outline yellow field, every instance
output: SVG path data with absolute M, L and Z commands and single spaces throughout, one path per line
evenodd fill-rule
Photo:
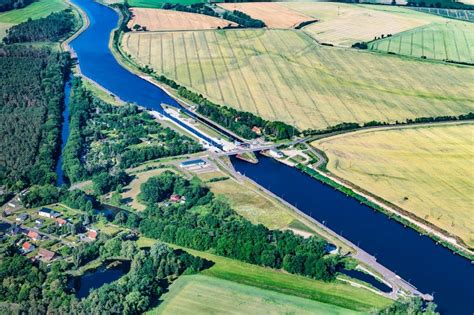
M 396 56 L 382 55 L 350 49 L 318 46 L 305 32 L 294 30 L 221 30 L 216 31 L 159 32 L 155 33 L 126 33 L 123 39 L 123 48 L 137 63 L 150 65 L 157 73 L 161 73 L 205 95 L 218 104 L 225 104 L 238 109 L 252 112 L 268 120 L 281 120 L 303 129 L 312 128 L 318 129 L 344 122 L 366 122 L 374 120 L 391 122 L 424 116 L 457 115 L 474 110 L 474 68 L 462 67 L 410 60 L 403 60 Z
M 468 246 L 474 247 L 474 123 L 456 124 L 373 131 L 358 132 L 320 140 L 312 144 L 326 153 L 329 159 L 328 169 L 338 176 L 418 216 L 463 239 Z
M 129 22 L 127 27 L 132 28 L 137 24 L 145 28 L 149 31 L 178 30 L 197 30 L 222 28 L 231 25 L 236 26 L 237 24 L 226 20 L 210 16 L 185 12 L 158 9 L 142 8 L 133 8 L 129 10 L 132 12 L 132 18 Z
M 386 6 L 364 5 L 359 5 L 339 3 L 309 2 L 311 3 L 290 3 L 284 4 L 289 8 L 308 15 L 320 20 L 319 22 L 310 25 L 304 28 L 308 33 L 320 42 L 329 43 L 340 46 L 350 47 L 353 43 L 363 41 L 369 41 L 384 34 L 394 34 L 437 21 L 444 21 L 445 19 L 435 16 L 417 12 L 413 10 L 398 7 Z

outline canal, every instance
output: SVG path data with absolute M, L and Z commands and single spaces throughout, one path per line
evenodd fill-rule
M 446 314 L 472 314 L 474 310 L 474 269 L 469 261 L 440 246 L 427 237 L 421 237 L 418 233 L 359 203 L 353 199 L 324 185 L 295 169 L 286 166 L 264 156 L 259 156 L 260 163 L 255 165 L 234 158 L 232 161 L 236 169 L 289 202 L 317 220 L 324 223 L 329 227 L 376 257 L 378 261 L 412 283 L 422 292 L 432 294 L 441 311 Z M 91 23 L 89 28 L 70 44 L 78 56 L 82 73 L 107 89 L 123 100 L 163 112 L 161 108 L 161 103 L 179 107 L 179 104 L 161 89 L 131 73 L 120 66 L 111 53 L 108 46 L 110 32 L 116 27 L 118 20 L 116 12 L 91 0 L 71 0 L 88 14 Z

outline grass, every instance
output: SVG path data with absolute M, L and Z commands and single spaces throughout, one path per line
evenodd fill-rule
M 474 24 L 469 22 L 455 21 L 453 20 L 446 23 L 434 23 L 427 26 L 421 27 L 387 38 L 375 41 L 369 44 L 369 48 L 376 51 L 388 52 L 415 57 L 424 57 L 432 59 L 456 61 L 457 62 L 474 63 Z
M 262 289 L 212 277 L 201 275 L 193 275 L 189 276 L 181 276 L 170 288 L 170 292 L 162 297 L 164 301 L 159 307 L 149 312 L 152 314 L 224 314 L 317 314 L 355 314 L 356 312 L 335 306 L 293 296 Z
M 105 102 L 118 106 L 125 104 L 114 96 L 114 95 L 107 92 L 96 84 L 87 79 L 83 79 L 85 80 L 82 80 L 83 86 L 90 91 L 97 97 Z
M 448 9 L 436 8 L 418 7 L 414 7 L 411 9 L 421 12 L 438 15 L 445 17 L 450 18 L 468 21 L 474 22 L 474 12 L 471 11 L 473 10 L 466 10 Z
M 262 267 L 241 262 L 231 259 L 214 255 L 209 253 L 197 251 L 189 249 L 184 249 L 191 254 L 214 262 L 214 266 L 200 273 L 203 275 L 234 282 L 258 288 L 272 291 L 334 305 L 351 310 L 365 312 L 374 308 L 380 308 L 389 304 L 390 300 L 369 291 L 356 288 L 341 282 L 337 281 L 329 283 L 310 279 L 305 277 L 289 274 L 268 268 Z M 140 238 L 137 245 L 144 247 L 149 247 L 157 241 L 145 238 Z
M 474 90 L 469 87 L 474 78 L 474 69 L 465 67 L 404 59 L 399 57 L 317 45 L 312 38 L 301 31 L 291 30 L 222 30 L 210 31 L 166 32 L 125 34 L 122 45 L 125 52 L 131 54 L 134 61 L 142 65 L 149 64 L 153 69 L 206 96 L 215 102 L 253 113 L 269 120 L 280 120 L 303 129 L 319 129 L 345 122 L 366 122 L 374 120 L 390 122 L 425 116 L 458 115 L 474 110 Z
M 40 0 L 23 8 L 4 12 L 0 13 L 0 39 L 4 37 L 7 29 L 14 25 L 19 24 L 26 21 L 28 18 L 37 19 L 44 17 L 50 14 L 50 13 L 60 11 L 68 7 L 68 5 L 65 1 L 61 0 Z
M 181 4 L 186 5 L 204 2 L 201 0 L 129 0 L 128 2 L 131 7 L 155 8 L 161 8 L 164 3 Z
M 315 141 L 314 145 L 325 152 L 329 159 L 328 170 L 340 177 L 374 194 L 459 237 L 470 247 L 474 247 L 474 218 L 471 214 L 474 201 L 472 192 L 474 188 L 472 157 L 474 153 L 474 126 L 471 122 L 470 123 L 453 124 L 358 132 Z

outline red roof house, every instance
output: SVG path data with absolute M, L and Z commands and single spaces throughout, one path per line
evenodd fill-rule
M 181 196 L 176 194 L 172 194 L 174 195 L 171 195 L 170 200 L 172 202 L 180 202 L 181 200 Z
M 96 240 L 97 239 L 97 235 L 98 235 L 97 231 L 93 230 L 89 230 L 87 234 L 87 237 L 92 240 Z
M 55 253 L 46 249 L 42 248 L 40 248 L 38 254 L 38 255 L 43 262 L 48 262 L 52 261 L 55 257 Z
M 25 254 L 30 252 L 34 250 L 35 248 L 35 246 L 28 242 L 24 242 L 22 246 L 22 250 Z
M 34 241 L 36 241 L 40 239 L 40 235 L 37 232 L 30 230 L 27 235 L 28 237 Z
M 256 126 L 253 126 L 253 128 L 251 130 L 258 135 L 261 135 L 262 133 L 260 128 Z
M 61 218 L 56 218 L 56 223 L 60 226 L 62 226 L 66 224 L 67 222 L 65 219 Z

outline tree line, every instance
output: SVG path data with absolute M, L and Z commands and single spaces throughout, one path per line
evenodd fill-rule
M 11 10 L 18 9 L 25 7 L 34 2 L 38 0 L 0 0 L 0 12 L 3 12 Z

